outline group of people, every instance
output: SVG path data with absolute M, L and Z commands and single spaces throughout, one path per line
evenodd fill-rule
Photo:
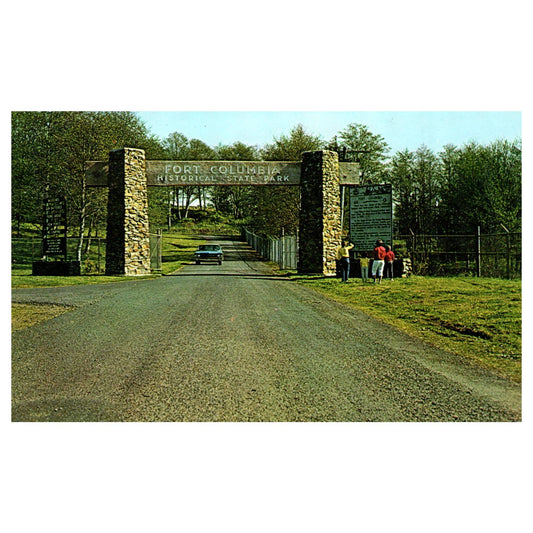
M 371 258 L 372 259 L 371 274 L 375 284 L 377 282 L 381 283 L 384 276 L 393 280 L 393 263 L 395 259 L 395 255 L 390 246 L 384 244 L 383 239 L 378 239 L 375 244 L 374 248 L 371 252 L 362 255 L 359 259 L 361 270 L 361 278 L 363 282 L 368 282 L 368 271 Z M 342 245 L 337 251 L 337 259 L 340 264 L 343 283 L 348 281 L 350 268 L 350 250 L 355 246 L 347 241 L 342 241 Z

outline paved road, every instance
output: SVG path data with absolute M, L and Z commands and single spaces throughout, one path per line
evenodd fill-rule
M 155 280 L 55 289 L 14 289 L 13 301 L 62 303 L 75 306 L 71 311 L 30 328 L 12 333 L 12 417 L 14 421 L 509 421 L 521 419 L 520 387 L 428 346 L 358 312 L 331 301 L 294 282 L 275 276 L 242 242 L 219 240 L 226 252 L 224 265 L 189 265 L 174 275 Z

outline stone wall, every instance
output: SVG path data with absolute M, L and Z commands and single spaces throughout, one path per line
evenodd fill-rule
M 125 148 L 110 152 L 109 157 L 108 192 L 108 207 L 106 257 L 106 274 L 121 274 L 130 276 L 150 274 L 150 255 L 146 166 L 144 150 Z
M 300 228 L 299 272 L 304 273 L 319 273 L 330 276 L 335 275 L 336 271 L 336 264 L 335 253 L 341 243 L 340 190 L 338 156 L 336 152 L 328 151 L 317 151 L 315 152 L 304 152 L 302 156 Z

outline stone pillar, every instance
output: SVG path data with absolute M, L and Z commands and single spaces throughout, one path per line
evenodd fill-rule
M 336 274 L 336 251 L 341 243 L 341 230 L 339 166 L 337 153 L 330 151 L 316 151 L 312 152 L 304 152 L 302 156 L 301 179 L 301 204 L 299 234 L 299 273 L 318 273 L 331 276 Z
M 119 274 L 130 276 L 151 274 L 150 255 L 148 209 L 145 154 L 143 149 L 123 148 L 109 153 L 107 238 L 106 239 L 106 274 L 112 275 Z

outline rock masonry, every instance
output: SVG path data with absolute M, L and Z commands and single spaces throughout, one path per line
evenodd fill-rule
M 330 151 L 315 151 L 302 153 L 301 186 L 301 205 L 299 235 L 299 273 L 319 273 L 329 276 L 336 275 L 336 251 L 341 243 L 341 222 L 339 168 L 338 153 Z
M 130 276 L 150 274 L 150 247 L 145 153 L 142 149 L 124 148 L 109 153 L 107 238 L 106 253 L 106 274 L 113 275 L 120 274 Z M 318 273 L 329 276 L 336 275 L 336 251 L 341 241 L 341 231 L 339 165 L 337 152 L 329 151 L 315 151 L 302 153 L 301 184 L 301 192 L 299 271 L 303 273 Z
M 144 150 L 129 148 L 123 148 L 109 153 L 109 180 L 106 258 L 106 274 L 112 275 L 119 274 L 130 276 L 150 274 L 150 249 L 145 155 Z

